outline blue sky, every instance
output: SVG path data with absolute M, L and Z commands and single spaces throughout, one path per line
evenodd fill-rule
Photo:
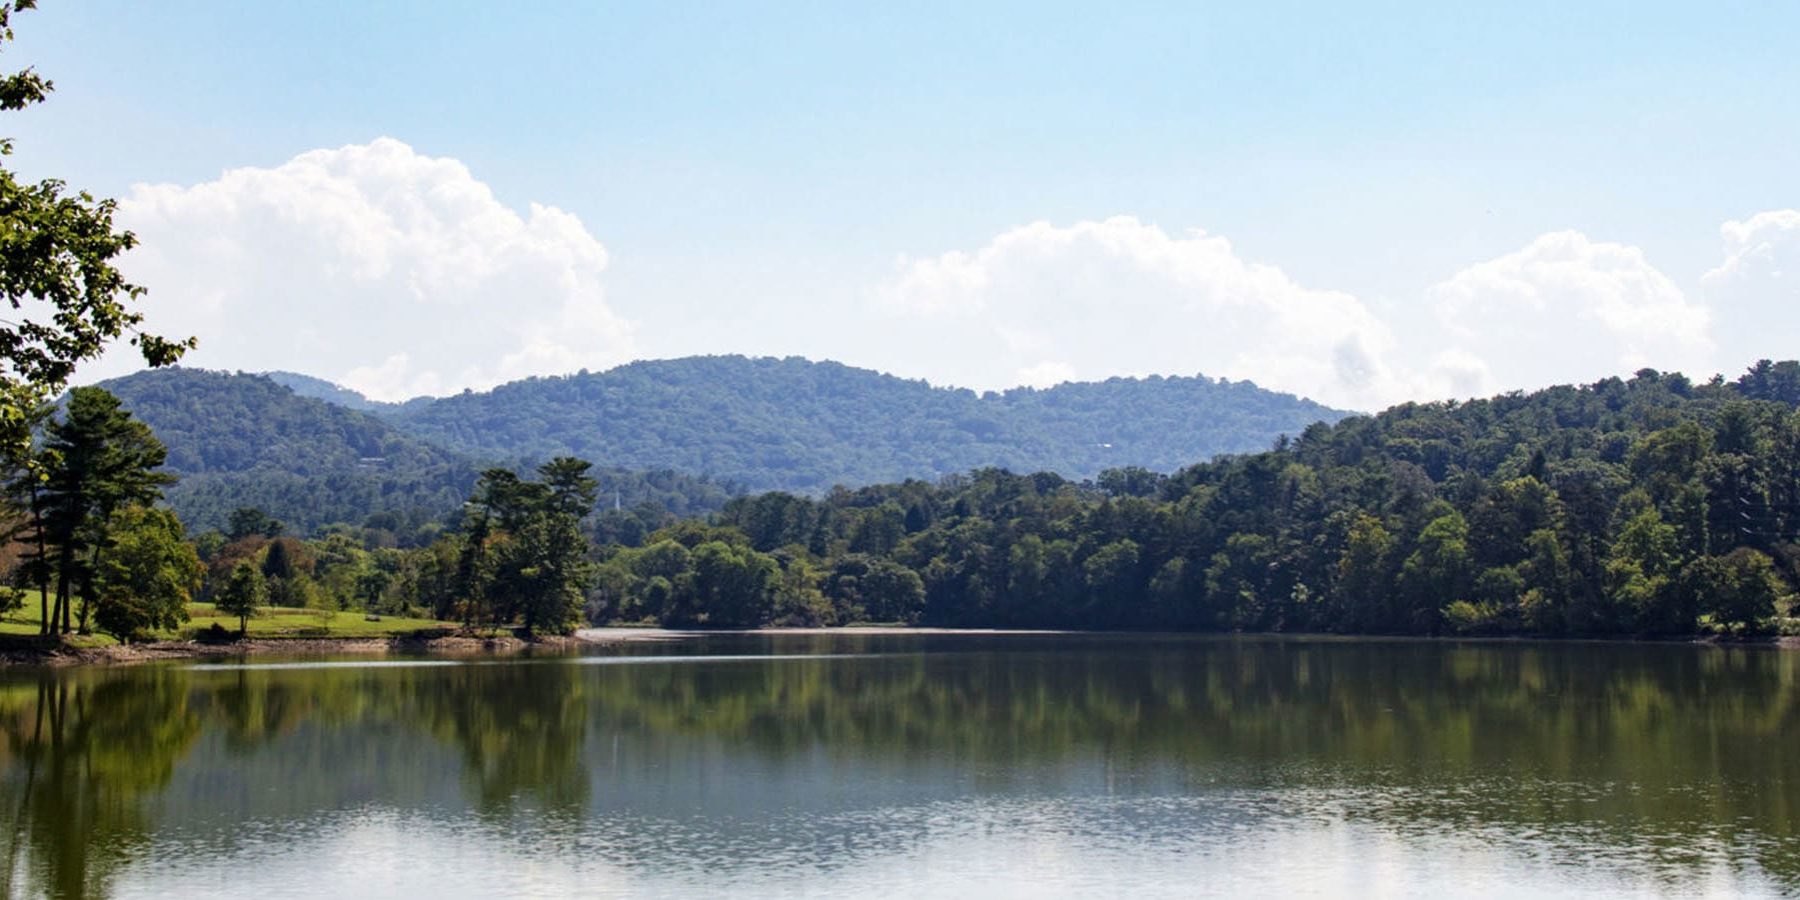
M 1655 308 L 1663 328 L 1696 328 L 1690 305 L 1723 327 L 1744 308 L 1775 316 L 1797 299 L 1780 263 L 1798 258 L 1799 229 L 1772 218 L 1747 239 L 1773 261 L 1733 281 L 1730 302 L 1704 278 L 1724 260 L 1721 225 L 1800 206 L 1800 8 L 1790 4 L 1512 3 L 1474 10 L 1466 4 L 520 4 L 517 10 L 490 3 L 140 4 L 54 1 L 19 17 L 10 61 L 33 63 L 58 83 L 51 103 L 8 120 L 20 168 L 127 199 L 127 221 L 172 257 L 143 278 L 171 309 L 210 291 L 214 305 L 272 302 L 303 268 L 284 252 L 259 290 L 256 246 L 226 254 L 248 268 L 225 282 L 187 283 L 187 272 L 218 263 L 204 248 L 254 226 L 183 207 L 137 222 L 130 197 L 137 184 L 192 188 L 244 167 L 276 172 L 297 155 L 397 139 L 421 159 L 458 161 L 499 206 L 529 220 L 533 202 L 571 213 L 606 256 L 574 301 L 606 306 L 610 344 L 536 355 L 541 365 L 699 352 L 802 353 L 979 387 L 1150 370 L 1231 375 L 1354 405 L 1608 374 L 1629 363 L 1732 369 L 1774 349 L 1735 346 L 1721 331 L 1703 348 L 1636 335 L 1617 353 L 1568 348 L 1566 365 L 1532 364 L 1545 347 L 1451 347 L 1481 322 L 1442 323 L 1447 289 L 1468 310 L 1522 303 L 1554 328 L 1556 309 Z M 379 377 L 375 343 L 343 358 L 171 312 L 175 326 L 214 326 L 195 362 L 236 369 L 266 358 L 383 393 L 453 389 L 531 370 L 427 363 L 396 315 L 385 338 L 412 361 Z M 1336 320 L 1341 333 L 1373 328 L 1347 351 L 1322 333 L 1259 355 L 1370 357 L 1386 367 L 1380 384 L 1335 372 L 1272 368 L 1231 348 L 1293 331 L 1282 310 L 1311 309 L 1288 290 L 1349 296 L 1361 311 Z M 1520 293 L 1518 272 L 1542 274 L 1540 238 L 1569 232 L 1616 277 L 1634 250 L 1648 270 L 1597 285 L 1578 270 Z M 1264 284 L 1253 305 L 1276 318 L 1249 323 L 1222 345 L 1184 349 L 1167 334 L 1211 333 L 1244 288 L 1234 266 L 1278 268 L 1286 286 Z M 378 291 L 415 282 L 403 272 L 353 288 L 322 281 L 321 315 L 343 315 L 384 302 Z M 953 303 L 918 269 L 965 255 Z M 1123 292 L 1140 331 L 1092 329 Z M 1516 265 L 1444 287 L 1472 268 L 1512 256 Z M 1231 242 L 1227 256 L 1187 239 L 1195 228 Z M 503 357 L 519 348 L 468 340 L 462 352 Z M 514 302 L 499 283 L 458 302 Z M 1586 290 L 1638 292 L 1622 300 L 1570 295 Z M 1027 247 L 1019 228 L 1046 223 Z

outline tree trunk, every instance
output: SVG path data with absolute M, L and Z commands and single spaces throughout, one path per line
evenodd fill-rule
M 66 559 L 59 558 L 55 604 L 51 612 L 50 627 L 52 632 L 67 632 L 67 603 L 69 588 L 69 578 Z
M 80 633 L 89 634 L 90 615 L 95 602 L 94 574 L 98 571 L 98 563 L 101 551 L 98 541 L 91 554 L 89 567 L 83 578 L 82 605 L 80 620 Z

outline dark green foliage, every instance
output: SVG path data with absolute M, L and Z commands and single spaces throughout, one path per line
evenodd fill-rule
M 302 398 L 265 378 L 185 369 L 169 369 L 138 374 L 106 383 L 169 446 L 168 469 L 183 479 L 167 499 L 192 529 L 222 528 L 235 537 L 281 529 L 267 520 L 279 519 L 304 532 L 332 522 L 361 523 L 374 512 L 392 511 L 409 527 L 441 518 L 458 508 L 478 468 L 462 458 L 409 439 L 378 420 L 316 400 Z
M 250 513 L 281 520 L 298 533 L 313 533 L 328 524 L 349 523 L 387 532 L 396 544 L 411 545 L 429 542 L 439 524 L 459 511 L 484 466 L 475 460 L 408 437 L 377 418 L 296 394 L 263 376 L 176 368 L 142 373 L 106 383 L 170 447 L 167 468 L 182 478 L 168 493 L 168 502 L 194 530 L 221 529 L 238 536 L 282 530 L 281 524 L 235 520 Z M 698 514 L 718 508 L 735 493 L 726 485 L 665 471 L 644 472 L 604 469 L 579 474 L 595 483 L 571 496 L 627 506 L 604 523 L 618 534 L 655 530 L 673 516 Z M 494 461 L 515 459 L 516 453 L 493 456 Z
M 672 623 L 732 627 L 753 627 L 766 623 L 772 611 L 778 568 L 774 560 L 747 547 L 734 546 L 722 541 L 709 541 L 694 548 L 681 614 L 669 618 Z
M 516 622 L 528 632 L 564 633 L 576 626 L 597 573 L 588 556 L 589 544 L 580 529 L 581 519 L 592 509 L 595 482 L 585 474 L 591 468 L 585 461 L 560 457 L 538 468 L 539 481 L 523 479 L 507 469 L 491 469 L 483 473 L 468 504 L 467 534 L 445 540 L 460 541 L 453 576 L 441 580 L 437 598 L 421 591 L 420 603 L 441 610 L 460 602 L 464 622 L 502 625 Z M 448 561 L 453 547 L 427 553 Z
M 825 582 L 824 591 L 843 621 L 864 621 L 914 623 L 918 621 L 924 606 L 924 585 L 918 575 L 910 569 L 889 560 L 853 553 L 839 559 Z
M 255 507 L 243 507 L 235 510 L 229 515 L 224 533 L 228 540 L 239 540 L 249 537 L 259 536 L 272 538 L 282 533 L 284 529 L 283 523 Z
M 268 599 L 268 586 L 260 570 L 250 562 L 246 561 L 238 564 L 231 572 L 229 579 L 216 596 L 215 605 L 220 612 L 238 617 L 240 622 L 239 635 L 244 634 L 247 628 L 247 620 L 258 615 Z
M 1723 628 L 1736 632 L 1758 633 L 1766 630 L 1786 587 L 1771 559 L 1760 551 L 1745 547 L 1739 547 L 1724 556 L 1703 559 L 1690 566 L 1686 573 L 1690 583 L 1687 587 L 1695 602 Z
M 1127 468 L 1108 471 L 1095 484 L 988 469 L 942 479 L 834 491 L 820 500 L 773 492 L 732 501 L 708 526 L 690 522 L 653 536 L 645 550 L 607 549 L 616 616 L 636 611 L 678 622 L 710 621 L 709 597 L 691 590 L 697 546 L 771 554 L 824 574 L 819 587 L 839 620 L 892 619 L 942 625 L 1556 635 L 1754 633 L 1776 627 L 1800 570 L 1800 420 L 1781 380 L 1794 365 L 1758 365 L 1741 382 L 1698 384 L 1657 373 L 1464 403 L 1406 404 L 1375 416 L 1316 426 L 1266 452 L 1218 459 L 1165 476 Z M 899 602 L 871 602 L 876 572 L 887 577 Z
M 24 494 L 13 499 L 34 521 L 35 558 L 29 570 L 47 596 L 54 583 L 54 603 L 42 624 L 46 633 L 73 631 L 74 600 L 81 597 L 80 628 L 86 632 L 96 599 L 96 577 L 113 535 L 108 531 L 115 513 L 129 506 L 146 506 L 157 501 L 172 477 L 158 470 L 165 458 L 165 449 L 146 425 L 123 410 L 117 397 L 98 387 L 79 387 L 70 392 L 60 416 L 47 421 L 42 446 L 23 470 L 31 475 L 15 481 L 11 488 Z
M 574 455 L 628 468 L 668 467 L 732 480 L 752 488 L 817 493 L 839 484 L 856 485 L 912 477 L 932 478 L 986 466 L 1053 471 L 1081 479 L 1121 465 L 1166 471 L 1223 453 L 1260 449 L 1317 421 L 1337 421 L 1344 413 L 1244 382 L 1230 383 L 1203 377 L 1127 379 L 986 394 L 943 388 L 830 362 L 723 356 L 634 363 L 604 373 L 524 380 L 492 390 L 375 409 L 376 413 L 411 435 L 479 457 Z
M 93 618 L 97 629 L 128 642 L 154 630 L 175 629 L 188 620 L 186 605 L 200 585 L 203 568 L 178 519 L 168 510 L 133 506 L 116 512 L 107 527 L 111 547 L 99 563 L 95 581 L 96 605 Z

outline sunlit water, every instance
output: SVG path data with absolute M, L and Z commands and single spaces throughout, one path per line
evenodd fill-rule
M 1800 654 L 1761 649 L 1644 645 L 898 634 L 891 636 L 724 637 L 616 647 L 583 657 L 472 661 L 287 662 L 11 673 L 0 676 L 0 820 L 8 823 L 5 895 L 234 897 L 663 895 L 1298 896 L 1784 895 L 1800 891 Z

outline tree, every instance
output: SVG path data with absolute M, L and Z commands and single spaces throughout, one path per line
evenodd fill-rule
M 592 510 L 598 483 L 586 474 L 592 465 L 576 458 L 558 457 L 538 469 L 544 481 L 527 481 L 503 467 L 484 470 L 467 506 L 469 531 L 455 581 L 470 595 L 468 618 L 473 621 L 477 607 L 496 623 L 518 619 L 527 631 L 567 632 L 579 619 L 597 568 L 587 558 L 588 544 L 580 529 L 581 519 Z
M 56 598 L 50 619 L 44 623 L 45 631 L 71 631 L 72 590 L 81 589 L 84 598 L 81 626 L 86 629 L 91 608 L 93 576 L 107 542 L 105 527 L 113 512 L 130 504 L 149 505 L 161 497 L 161 488 L 174 478 L 159 471 L 167 452 L 144 423 L 134 420 L 115 396 L 98 387 L 78 387 L 69 392 L 63 418 L 49 422 L 43 456 L 45 461 L 41 503 L 47 541 L 55 551 Z
M 587 545 L 573 516 L 546 512 L 534 517 L 515 535 L 502 566 L 503 575 L 498 581 L 503 588 L 512 592 L 521 623 L 529 634 L 542 631 L 565 634 L 579 619 L 586 592 L 594 580 L 594 565 L 586 559 Z
M 131 232 L 114 230 L 115 201 L 97 199 L 85 192 L 70 193 L 63 182 L 51 178 L 34 184 L 22 182 L 9 170 L 0 166 L 0 293 L 13 310 L 0 323 L 0 451 L 14 459 L 29 455 L 31 444 L 30 414 L 65 386 L 79 363 L 99 357 L 106 345 L 128 333 L 149 366 L 170 365 L 194 344 L 193 339 L 170 340 L 138 330 L 144 316 L 136 308 L 146 291 L 124 279 L 113 263 L 117 257 L 137 243 Z M 54 85 L 30 69 L 0 76 L 0 110 L 17 111 L 44 101 Z M 35 0 L 0 1 L 0 47 L 13 40 L 12 15 L 35 8 Z M 12 154 L 11 139 L 0 139 L 0 158 Z
M 1102 546 L 1083 562 L 1082 569 L 1089 603 L 1098 609 L 1092 615 L 1099 623 L 1115 626 L 1119 618 L 1125 614 L 1132 599 L 1141 595 L 1139 574 L 1140 562 L 1140 546 L 1130 539 L 1121 539 Z
M 47 635 L 52 621 L 49 608 L 50 586 L 53 570 L 44 506 L 46 470 L 54 458 L 47 452 L 31 452 L 28 447 L 22 452 L 0 455 L 0 465 L 5 466 L 4 491 L 10 507 L 11 523 L 4 536 L 29 548 L 22 557 L 20 566 L 13 575 L 17 583 L 36 585 L 39 594 L 41 627 Z M 27 429 L 34 433 L 53 412 L 52 407 L 45 405 L 29 412 L 26 421 Z
M 564 456 L 555 458 L 539 467 L 538 471 L 549 493 L 548 504 L 552 512 L 573 517 L 578 520 L 593 512 L 597 499 L 598 481 L 588 475 L 593 463 L 576 458 Z
M 1630 613 L 1638 630 L 1654 633 L 1686 633 L 1692 629 L 1698 609 L 1693 600 L 1695 593 L 1678 589 L 1676 579 L 1681 570 L 1678 532 L 1651 507 L 1633 517 L 1621 530 L 1604 565 L 1607 590 L 1614 603 Z
M 381 612 L 384 598 L 392 581 L 392 574 L 378 569 L 370 569 L 359 574 L 355 581 L 355 597 L 365 612 L 372 615 Z
M 1431 613 L 1445 608 L 1458 601 L 1466 602 L 1473 566 L 1468 547 L 1469 527 L 1461 514 L 1451 511 L 1432 520 L 1421 531 L 1415 549 L 1402 564 L 1398 581 L 1399 593 L 1406 604 L 1385 627 L 1406 630 L 1425 628 Z
M 748 547 L 736 547 L 721 541 L 710 541 L 695 547 L 692 556 L 693 569 L 691 588 L 694 609 L 705 616 L 705 623 L 712 626 L 739 627 L 756 627 L 766 623 L 772 611 L 779 570 L 775 560 Z
M 1771 618 L 1776 614 L 1778 601 L 1787 589 L 1768 556 L 1754 549 L 1741 547 L 1726 555 L 1698 560 L 1683 573 L 1699 606 L 1712 615 L 1716 626 L 1740 633 L 1755 634 L 1765 632 Z
M 544 508 L 549 499 L 549 488 L 542 483 L 525 481 L 516 473 L 508 469 L 495 467 L 482 472 L 469 505 L 480 515 L 491 517 L 502 531 L 515 531 L 528 517 Z
M 258 537 L 273 538 L 281 534 L 284 529 L 284 524 L 270 516 L 261 509 L 253 507 L 241 507 L 232 511 L 229 516 L 226 535 L 229 540 L 235 541 L 250 537 Z
M 918 574 L 905 566 L 886 559 L 859 554 L 851 554 L 838 561 L 826 583 L 825 591 L 845 621 L 916 622 L 923 611 L 924 585 Z
M 233 570 L 227 583 L 216 599 L 216 606 L 220 612 L 239 617 L 239 636 L 246 634 L 248 619 L 258 615 L 267 599 L 268 592 L 266 583 L 259 569 L 246 560 L 238 564 Z
M 1166 479 L 1165 475 L 1137 466 L 1127 466 L 1104 470 L 1096 477 L 1096 484 L 1104 492 L 1113 497 L 1151 497 L 1157 494 Z
M 188 620 L 186 605 L 200 585 L 203 569 L 193 546 L 186 541 L 183 526 L 171 511 L 131 505 L 115 513 L 107 529 L 113 545 L 99 566 L 95 580 L 97 602 L 94 617 L 99 629 L 127 643 L 148 631 L 176 628 Z
M 1339 609 L 1339 621 L 1359 626 L 1379 621 L 1382 608 L 1393 587 L 1391 575 L 1392 537 L 1379 518 L 1360 512 L 1348 524 L 1345 536 L 1345 545 L 1335 565 L 1333 602 Z

